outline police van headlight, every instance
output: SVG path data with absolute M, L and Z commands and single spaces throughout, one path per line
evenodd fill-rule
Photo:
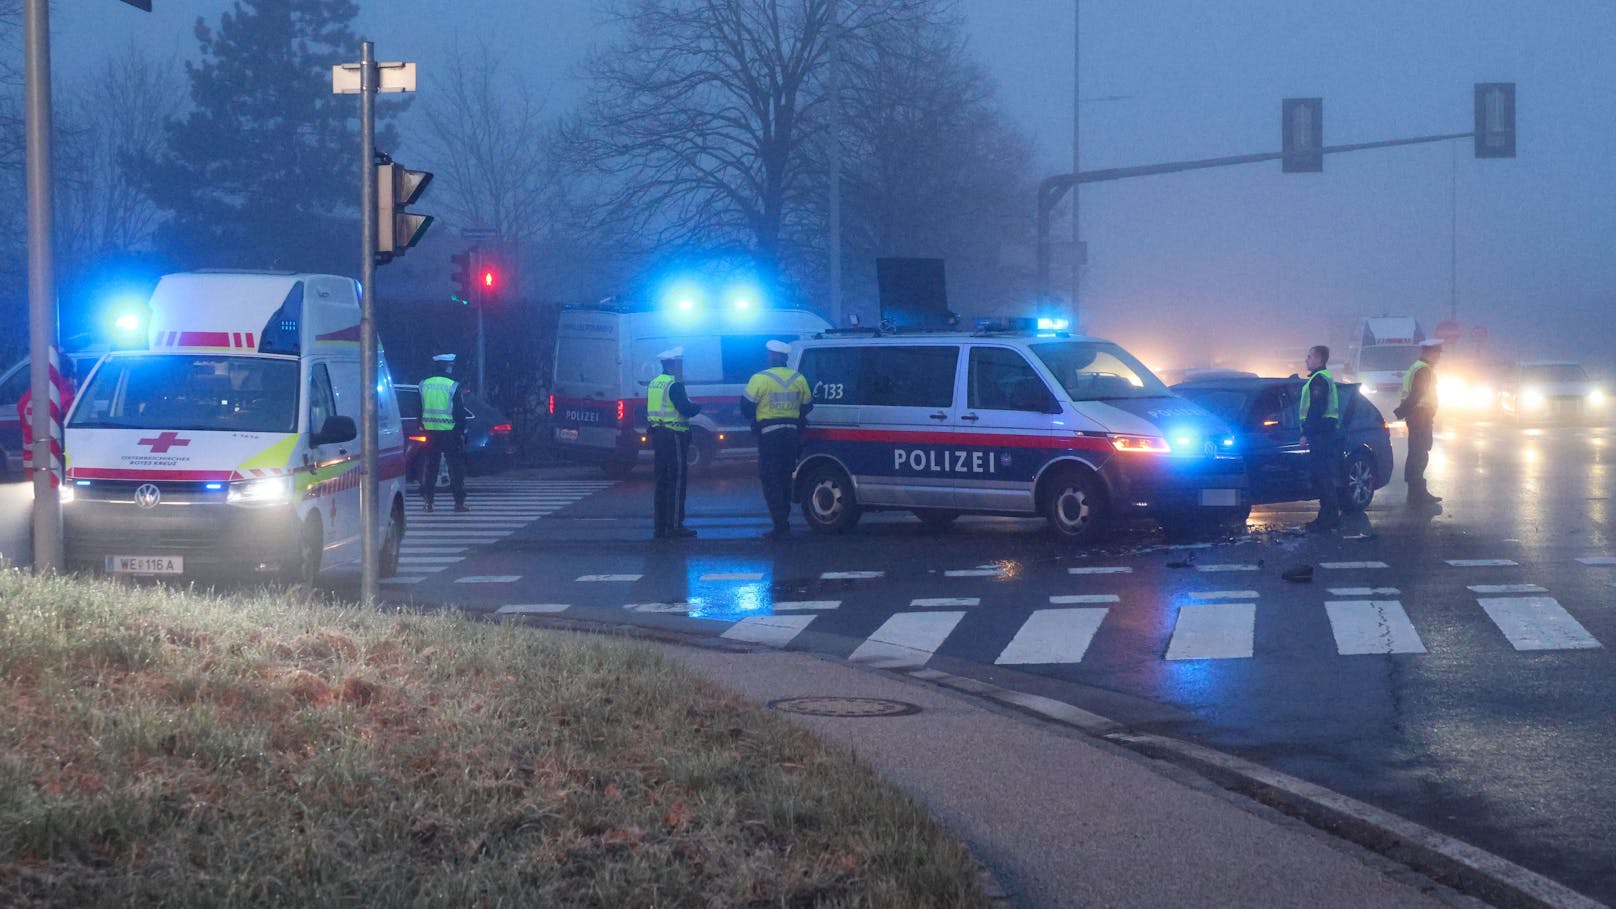
M 286 504 L 290 503 L 292 496 L 292 476 L 282 476 L 232 482 L 229 487 L 227 497 L 227 504 L 247 506 L 266 506 Z
M 1114 449 L 1119 452 L 1154 453 L 1167 453 L 1171 451 L 1167 440 L 1159 437 L 1134 435 L 1112 434 L 1111 439 Z

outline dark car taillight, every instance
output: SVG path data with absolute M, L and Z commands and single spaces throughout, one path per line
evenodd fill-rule
M 556 413 L 556 396 L 552 394 L 548 396 L 548 413 L 552 416 Z
M 624 422 L 626 414 L 626 401 L 620 398 L 616 403 L 616 420 L 620 425 Z

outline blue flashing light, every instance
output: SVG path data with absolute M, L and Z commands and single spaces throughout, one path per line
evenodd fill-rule
M 733 306 L 739 310 L 745 310 L 750 308 L 752 304 L 750 299 L 743 297 L 735 300 Z
M 133 332 L 138 330 L 141 324 L 141 320 L 138 315 L 131 313 L 125 313 L 116 317 L 114 321 L 114 327 L 122 332 Z
M 1067 329 L 1070 323 L 1068 319 L 1063 318 L 1043 317 L 1038 317 L 1036 326 L 1039 331 L 1059 331 Z
M 75 486 L 86 487 L 91 486 L 91 481 L 87 480 L 79 480 L 75 481 Z
M 224 484 L 219 482 L 209 482 L 204 485 L 204 489 L 211 491 L 218 491 L 224 489 Z
M 695 307 L 695 303 L 693 299 L 688 297 L 684 297 L 679 300 L 676 305 L 679 310 L 688 312 L 693 311 Z

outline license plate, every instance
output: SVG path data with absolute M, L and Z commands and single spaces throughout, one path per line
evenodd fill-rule
M 579 432 L 577 429 L 563 428 L 558 428 L 556 431 L 558 441 L 571 442 L 577 441 L 579 437 Z
M 1233 507 L 1238 505 L 1238 490 L 1232 489 L 1209 489 L 1201 491 L 1199 503 L 1203 506 L 1218 507 Z
M 106 570 L 111 573 L 158 575 L 182 574 L 184 569 L 183 564 L 183 557 L 175 556 L 107 556 L 105 560 Z

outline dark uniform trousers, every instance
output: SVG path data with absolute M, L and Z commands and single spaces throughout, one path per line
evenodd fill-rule
M 795 425 L 779 424 L 765 427 L 759 437 L 759 459 L 760 477 L 765 498 L 775 529 L 788 528 L 791 500 L 791 478 L 796 462 L 799 446 L 799 430 Z
M 1310 446 L 1308 465 L 1312 489 L 1319 502 L 1319 512 L 1316 520 L 1322 523 L 1329 523 L 1340 519 L 1340 510 L 1337 473 L 1341 458 L 1341 448 L 1339 432 L 1335 425 L 1325 429 L 1307 434 Z
M 1424 475 L 1428 464 L 1434 441 L 1434 415 L 1424 415 L 1417 408 L 1415 413 L 1406 418 L 1408 434 L 1408 452 L 1405 462 L 1405 479 L 1411 495 L 1418 497 L 1428 492 Z
M 446 461 L 450 480 L 450 489 L 456 506 L 465 504 L 465 485 L 466 459 L 463 434 L 455 430 L 426 431 L 427 443 L 420 480 L 421 497 L 430 505 L 434 499 L 439 468 L 440 458 Z
M 654 529 L 656 535 L 661 536 L 684 524 L 685 512 L 686 486 L 688 471 L 688 453 L 691 440 L 689 431 L 681 432 L 658 426 L 650 428 L 653 445 L 655 489 L 654 498 Z

